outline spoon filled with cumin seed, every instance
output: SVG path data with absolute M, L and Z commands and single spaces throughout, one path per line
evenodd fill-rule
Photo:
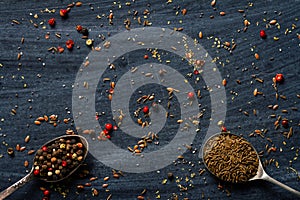
M 260 179 L 268 181 L 277 185 L 291 192 L 300 197 L 300 192 L 276 180 L 268 175 L 264 170 L 256 150 L 254 148 L 247 140 L 242 137 L 226 132 L 219 133 L 221 134 L 214 135 L 207 140 L 203 147 L 203 160 L 206 167 L 211 173 L 220 179 L 227 182 L 236 183 L 241 183 Z
M 59 137 L 55 138 L 49 141 L 43 145 L 37 150 L 33 162 L 33 166 L 30 172 L 24 177 L 20 180 L 9 187 L 0 193 L 0 200 L 4 199 L 20 188 L 28 182 L 34 179 L 38 179 L 42 180 L 46 182 L 56 182 L 64 180 L 76 171 L 86 158 L 88 151 L 88 143 L 86 139 L 82 136 L 78 135 L 66 135 Z

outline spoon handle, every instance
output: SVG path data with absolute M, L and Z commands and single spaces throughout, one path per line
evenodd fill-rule
M 4 199 L 17 190 L 23 186 L 28 182 L 32 180 L 33 178 L 34 177 L 32 172 L 29 173 L 17 182 L 12 185 L 0 193 L 0 200 L 3 200 Z
M 279 186 L 287 190 L 288 191 L 289 191 L 299 197 L 300 197 L 300 192 L 280 182 L 266 174 L 265 175 L 264 177 L 263 175 L 263 179 Z

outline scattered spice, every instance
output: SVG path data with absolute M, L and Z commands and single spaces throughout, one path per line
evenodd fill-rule
M 271 25 L 275 25 L 277 22 L 278 21 L 274 19 L 270 21 L 269 24 Z
M 66 9 L 60 9 L 60 13 L 59 11 L 61 17 L 67 17 L 68 15 L 68 10 Z
M 74 41 L 70 39 L 66 41 L 66 45 L 67 49 L 72 50 L 74 46 Z
M 263 40 L 264 39 L 267 37 L 265 30 L 261 30 L 260 32 L 260 36 Z
M 282 83 L 284 81 L 284 77 L 283 74 L 276 74 L 275 79 L 277 83 Z
M 216 4 L 216 0 L 212 0 L 211 2 L 211 6 L 214 7 Z
M 188 98 L 188 99 L 192 100 L 196 97 L 195 96 L 194 92 L 188 92 L 188 96 L 187 94 Z
M 285 117 L 281 122 L 282 126 L 286 128 L 287 127 L 288 127 L 289 122 L 288 121 Z
M 7 149 L 7 153 L 9 156 L 13 156 L 14 154 L 14 149 L 10 147 Z
M 55 18 L 51 18 L 48 20 L 48 24 L 52 27 L 54 27 L 56 23 L 56 22 Z
M 89 46 L 91 46 L 93 44 L 93 40 L 91 39 L 87 39 L 86 41 L 86 45 Z
M 220 14 L 221 16 L 225 16 L 227 14 L 223 11 L 221 11 Z
M 82 31 L 83 27 L 81 25 L 77 25 L 76 28 L 77 31 L 80 32 Z
M 198 36 L 201 40 L 203 37 L 203 33 L 200 31 L 198 35 Z

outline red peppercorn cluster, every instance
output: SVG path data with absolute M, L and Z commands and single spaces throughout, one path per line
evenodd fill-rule
M 111 134 L 112 132 L 117 130 L 119 128 L 115 125 L 110 124 L 112 123 L 106 123 L 105 125 L 105 129 L 101 132 L 107 137 L 105 138 L 109 139 L 111 138 Z
M 68 175 L 72 171 L 81 164 L 84 158 L 85 152 L 86 154 L 86 149 L 80 140 L 76 137 L 71 137 L 70 139 L 66 139 L 62 138 L 54 141 L 46 146 L 44 146 L 38 150 L 34 159 L 34 167 L 33 174 L 38 177 L 39 177 L 48 181 L 53 181 L 62 179 Z
M 70 39 L 66 41 L 66 45 L 67 49 L 72 50 L 74 46 L 74 41 Z

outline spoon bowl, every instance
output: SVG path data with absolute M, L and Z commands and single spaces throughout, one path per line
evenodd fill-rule
M 38 179 L 42 180 L 46 182 L 56 182 L 61 181 L 69 177 L 70 176 L 78 169 L 85 159 L 88 153 L 89 146 L 87 141 L 83 136 L 77 135 L 65 135 L 53 139 L 45 143 L 36 153 L 34 157 L 35 157 L 33 161 L 34 165 L 31 169 L 31 171 L 24 177 L 0 193 L 0 200 L 4 199 L 33 179 Z M 54 144 L 58 142 L 59 141 L 63 141 L 72 140 L 72 139 L 79 143 L 83 144 L 82 145 L 81 150 L 82 148 L 82 156 L 79 163 L 78 164 L 68 168 L 69 172 L 68 170 L 63 176 L 62 174 L 59 178 L 53 179 L 52 173 L 50 177 L 49 174 L 41 173 L 37 173 L 37 170 L 40 170 L 40 166 L 38 165 L 39 161 L 39 155 L 38 155 L 43 147 L 46 147 Z
M 262 164 L 260 160 L 257 152 L 253 146 L 247 140 L 240 136 L 227 132 L 223 132 L 212 136 L 203 144 L 202 156 L 204 164 L 209 171 L 218 178 L 224 181 L 234 183 L 241 183 L 260 179 L 268 181 L 277 185 L 287 190 L 300 197 L 300 192 L 276 180 L 268 175 L 264 170 Z

